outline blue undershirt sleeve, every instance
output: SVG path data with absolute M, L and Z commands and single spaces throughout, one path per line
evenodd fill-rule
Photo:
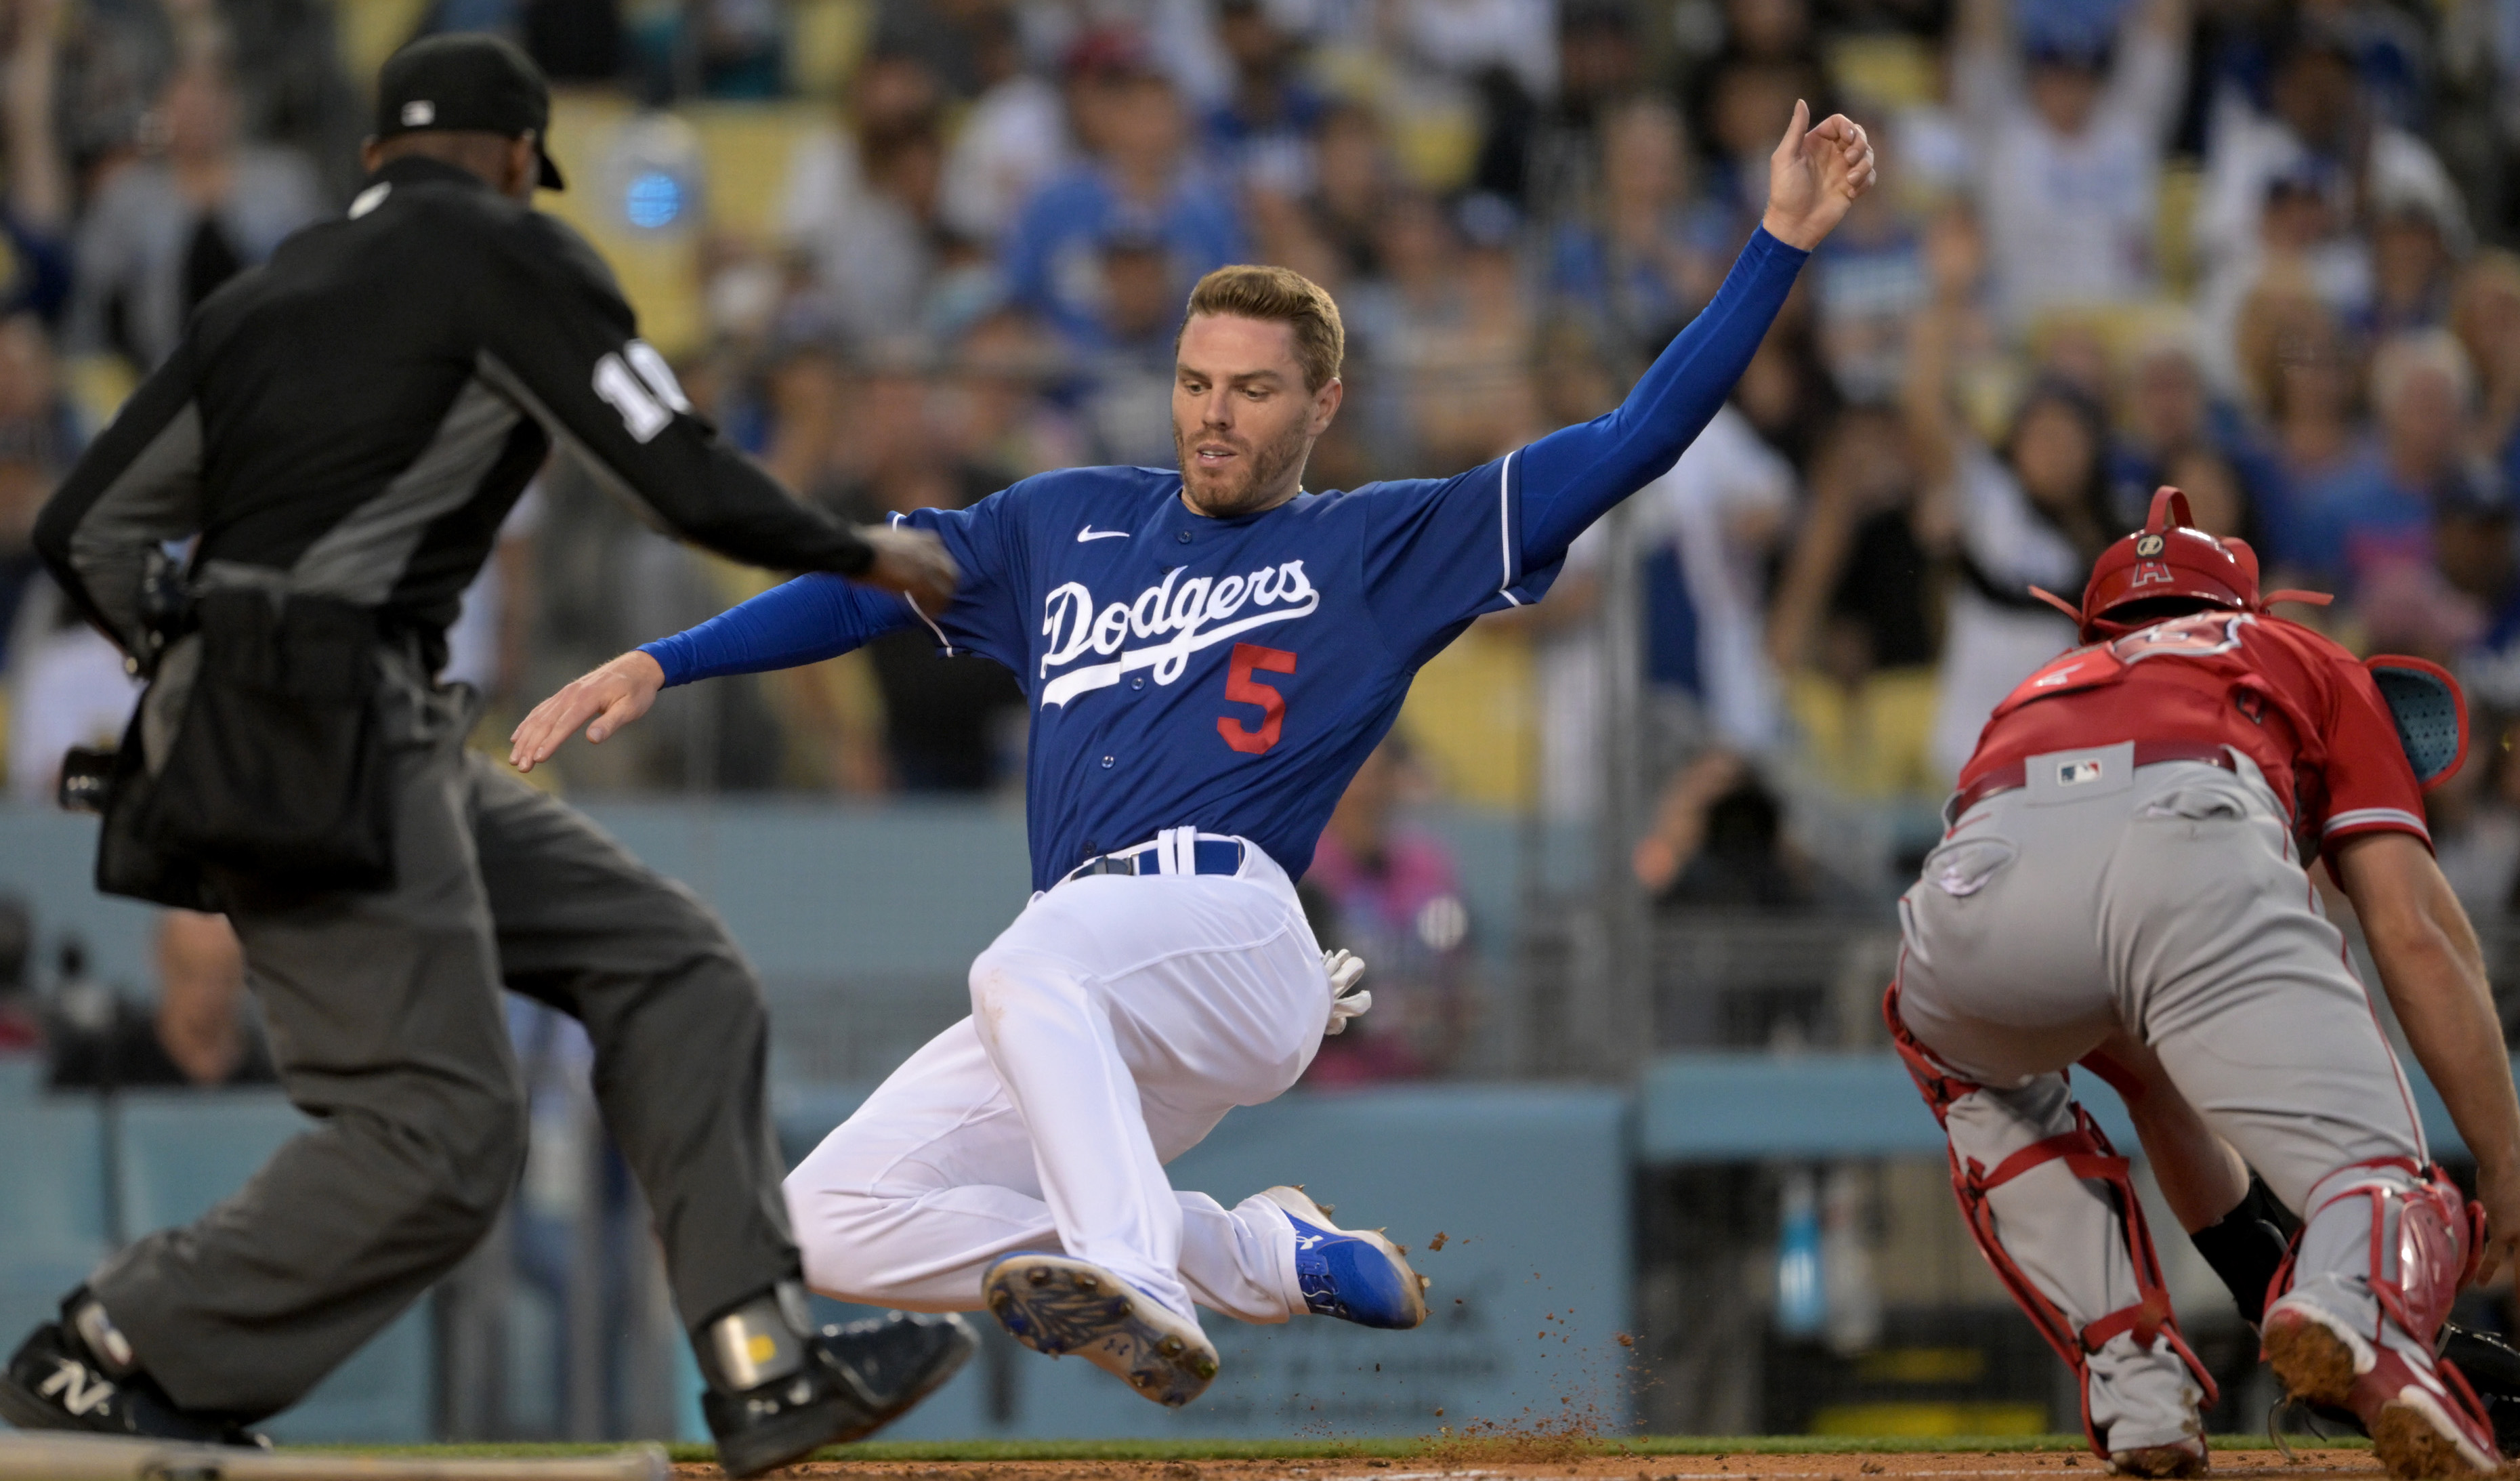
M 830 574 L 809 574 L 769 590 L 684 632 L 640 646 L 662 667 L 668 687 L 711 678 L 799 666 L 843 654 L 886 633 L 913 625 L 918 615 L 900 595 L 857 585 Z
M 1538 570 L 1560 561 L 1575 537 L 1625 498 L 1668 471 L 1719 410 L 1780 309 L 1808 253 L 1783 243 L 1762 228 L 1756 230 L 1714 298 L 1665 348 L 1619 408 L 1590 423 L 1564 428 L 1527 446 L 1517 460 L 1522 536 L 1521 568 Z

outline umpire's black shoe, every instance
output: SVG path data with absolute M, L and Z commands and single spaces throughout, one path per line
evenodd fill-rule
M 797 1460 L 823 1446 L 861 1439 L 906 1413 L 955 1374 L 977 1348 L 976 1333 L 957 1316 L 896 1314 L 829 1328 L 806 1342 L 806 1364 L 800 1370 L 739 1394 L 703 1393 L 702 1410 L 716 1441 L 722 1467 L 732 1476 L 746 1477 Z
M 144 1370 L 112 1375 L 75 1331 L 63 1323 L 45 1323 L 28 1335 L 0 1374 L 0 1417 L 21 1429 L 73 1431 L 104 1435 L 248 1447 L 265 1446 L 268 1442 L 230 1417 L 187 1410 L 175 1404 Z

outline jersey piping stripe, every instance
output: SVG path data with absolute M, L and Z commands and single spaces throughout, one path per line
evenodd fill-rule
M 2326 820 L 2321 829 L 2321 836 L 2327 836 L 2345 829 L 2385 826 L 2403 829 L 2429 839 L 2429 833 L 2422 819 L 2410 812 L 2402 809 L 2375 807 L 2349 810 L 2335 814 Z
M 1525 604 L 1510 591 L 1514 581 L 1511 517 L 1510 481 L 1517 449 L 1506 456 L 1500 472 L 1500 528 L 1503 568 L 1503 580 L 1499 592 L 1510 605 L 1518 606 Z
M 936 637 L 945 657 L 957 656 L 955 648 L 936 622 L 930 619 L 908 595 L 902 594 L 901 600 Z M 906 516 L 897 512 L 889 516 L 888 523 L 894 527 L 902 526 Z

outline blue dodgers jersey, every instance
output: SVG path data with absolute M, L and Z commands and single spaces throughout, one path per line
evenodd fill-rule
M 1533 571 L 1522 567 L 1517 453 L 1452 478 L 1378 482 L 1351 492 L 1306 493 L 1264 514 L 1210 519 L 1184 504 L 1178 471 L 1141 467 L 1054 471 L 1012 485 L 966 509 L 895 516 L 940 535 L 964 573 L 955 602 L 931 626 L 948 653 L 977 652 L 1016 673 L 1031 703 L 1027 807 L 1035 888 L 1047 888 L 1079 863 L 1180 826 L 1250 838 L 1295 877 L 1307 869 L 1319 834 L 1352 777 L 1391 726 L 1417 670 L 1479 614 L 1538 600 L 1556 575 L 1557 561 Z

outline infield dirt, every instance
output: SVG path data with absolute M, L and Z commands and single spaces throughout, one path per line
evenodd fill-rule
M 2010 1481 L 2105 1476 L 2104 1466 L 2089 1454 L 2003 1452 L 1896 1452 L 1642 1456 L 1578 1452 L 1543 1441 L 1527 1444 L 1465 1442 L 1453 1454 L 1430 1454 L 1408 1459 L 1337 1458 L 1248 1459 L 913 1461 L 878 1459 L 816 1461 L 773 1473 L 780 1477 L 846 1478 L 850 1481 L 1866 1481 L 1904 1478 L 1961 1478 L 1965 1481 Z M 2272 1449 L 2221 1451 L 2213 1457 L 2213 1474 L 2258 1481 L 2380 1474 L 2379 1462 L 2368 1449 L 2314 1449 L 2296 1446 L 2290 1459 Z M 678 1478 L 721 1476 L 714 1465 L 686 1463 L 673 1467 Z

